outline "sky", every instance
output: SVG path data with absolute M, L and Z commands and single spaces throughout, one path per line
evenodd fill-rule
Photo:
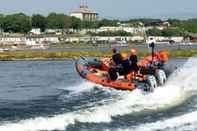
M 45 15 L 47 15 L 51 12 L 63 13 L 68 14 L 72 11 L 78 9 L 79 5 L 83 3 L 87 4 L 91 10 L 98 12 L 101 18 L 118 19 L 144 18 L 162 18 L 160 19 L 175 18 L 183 19 L 192 18 L 197 18 L 197 0 L 1 0 L 0 7 L 0 13 L 7 14 L 9 14 L 21 12 L 25 13 L 28 15 L 36 14 L 37 13 Z

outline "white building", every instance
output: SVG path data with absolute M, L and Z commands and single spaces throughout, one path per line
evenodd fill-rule
M 141 32 L 146 32 L 144 31 L 149 29 L 142 27 L 127 27 L 119 26 L 117 27 L 113 26 L 115 27 L 111 26 L 103 26 L 105 27 L 101 27 L 95 31 L 98 32 L 102 32 L 111 31 L 109 32 L 123 31 L 130 33 L 135 33 L 133 34 Z
M 31 45 L 38 44 L 46 42 L 47 43 L 57 43 L 59 42 L 59 38 L 57 37 L 0 37 L 0 44 L 9 45 L 9 44 L 11 45 L 15 44 L 20 45 Z
M 49 34 L 62 35 L 62 31 L 64 30 L 60 29 L 47 29 L 46 28 L 45 33 Z
M 81 19 L 83 21 L 94 21 L 98 20 L 98 13 L 94 11 L 89 10 L 88 6 L 85 5 L 81 5 L 79 9 L 75 11 L 71 12 L 70 16 L 71 16 Z
M 180 36 L 169 37 L 157 36 L 149 36 L 148 39 L 148 41 L 152 39 L 155 40 L 156 43 L 169 43 L 171 41 L 172 43 L 172 41 L 176 43 L 180 43 L 184 41 L 184 37 Z
M 71 42 L 69 43 L 76 42 L 76 43 L 83 42 L 94 42 L 92 41 L 99 42 L 112 42 L 123 41 L 121 42 L 125 41 L 123 42 L 134 41 L 143 41 L 144 39 L 144 37 L 140 36 L 129 36 L 131 37 L 127 36 L 97 36 L 93 37 L 89 36 L 90 37 L 67 37 L 65 40 L 65 42 Z
M 34 28 L 32 29 L 31 29 L 30 33 L 32 33 L 34 35 L 40 35 L 41 33 L 41 29 L 39 28 Z
M 24 37 L 0 37 L 0 44 L 8 45 L 11 44 L 9 45 L 16 44 L 25 44 L 26 38 Z
M 44 43 L 58 43 L 59 42 L 59 38 L 57 37 L 27 37 L 26 40 L 26 45 L 36 44 L 37 42 L 37 44 Z

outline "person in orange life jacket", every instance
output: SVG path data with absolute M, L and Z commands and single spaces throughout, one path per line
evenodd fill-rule
M 137 73 L 139 69 L 138 65 L 137 64 L 138 60 L 137 55 L 137 51 L 135 49 L 131 49 L 130 52 L 130 57 L 129 58 L 131 71 Z

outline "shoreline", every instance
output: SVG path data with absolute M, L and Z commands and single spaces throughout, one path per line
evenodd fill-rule
M 20 61 L 18 62 L 22 61 L 20 62 L 25 61 L 66 61 L 71 60 L 69 61 L 73 60 L 74 61 L 78 59 L 65 58 L 61 58 L 63 59 L 56 58 L 58 59 L 14 59 L 4 60 L 0 60 L 0 62 L 6 62 L 17 61 L 15 62 Z M 180 59 L 186 59 L 191 57 L 171 57 L 168 59 L 175 59 L 173 58 Z
M 62 60 L 75 60 L 81 57 L 81 56 L 86 57 L 108 57 L 112 56 L 112 55 L 111 51 L 73 51 L 69 52 L 63 51 L 54 51 L 48 52 L 40 51 L 36 52 L 30 51 L 15 51 L 11 52 L 1 52 L 0 55 L 0 61 L 43 61 Z M 197 55 L 197 49 L 192 49 L 190 50 L 174 50 L 168 51 L 169 53 L 169 57 L 172 58 L 188 58 Z M 149 51 L 139 51 L 138 54 L 139 57 L 143 57 L 149 55 L 150 55 Z M 124 51 L 124 50 L 120 52 L 123 52 L 128 53 L 128 51 Z

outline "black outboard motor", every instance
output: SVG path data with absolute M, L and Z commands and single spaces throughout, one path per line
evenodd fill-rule
M 118 76 L 117 71 L 115 68 L 110 68 L 108 72 L 109 74 L 109 79 L 112 80 L 117 80 Z

